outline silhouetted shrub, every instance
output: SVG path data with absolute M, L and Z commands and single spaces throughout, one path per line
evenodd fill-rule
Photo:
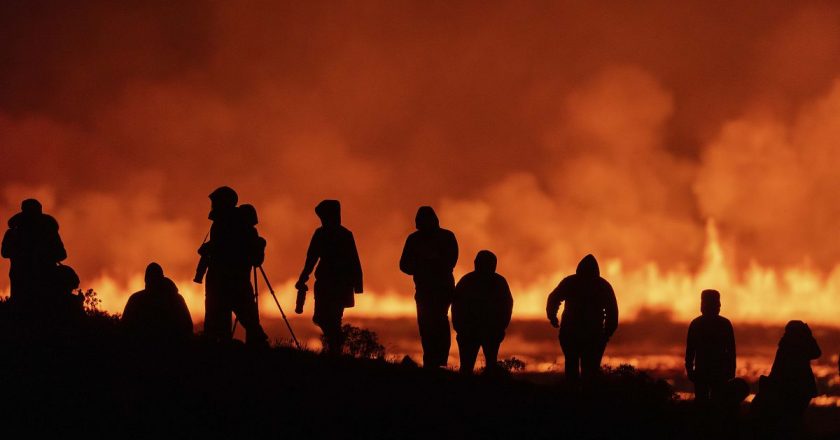
M 664 380 L 654 378 L 646 372 L 638 370 L 627 364 L 622 364 L 617 367 L 604 366 L 603 370 L 602 383 L 614 398 L 618 398 L 628 401 L 634 401 L 645 404 L 666 404 L 679 400 L 672 386 Z
M 369 359 L 383 359 L 385 356 L 385 347 L 378 342 L 378 337 L 375 332 L 350 325 L 351 324 L 343 324 L 342 329 L 345 339 L 344 352 L 356 358 Z M 327 344 L 322 334 L 321 340 L 323 345 Z
M 501 360 L 498 362 L 498 366 L 509 373 L 514 373 L 524 371 L 527 365 L 526 362 L 519 359 L 514 356 L 510 358 Z

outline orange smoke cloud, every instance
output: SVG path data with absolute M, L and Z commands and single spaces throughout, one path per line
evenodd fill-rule
M 770 2 L 758 10 L 748 5 L 717 10 L 701 2 L 611 6 L 511 2 L 496 7 L 381 3 L 333 5 L 238 4 L 186 1 L 175 4 L 91 2 L 81 6 L 12 2 L 0 6 L 0 26 L 10 33 L 0 51 L 0 82 L 12 86 L 0 89 L 0 143 L 5 167 L 0 175 L 0 215 L 8 219 L 24 197 L 37 196 L 58 220 L 73 265 L 86 285 L 102 292 L 108 309 L 119 311 L 148 261 L 158 261 L 175 280 L 189 280 L 197 257 L 195 252 L 209 225 L 207 193 L 221 184 L 231 185 L 260 211 L 260 231 L 268 240 L 266 269 L 282 287 L 295 278 L 316 220 L 312 209 L 321 198 L 338 198 L 343 202 L 345 223 L 356 234 L 369 292 L 360 299 L 359 313 L 411 314 L 412 281 L 396 269 L 400 251 L 418 205 L 435 205 L 444 226 L 457 233 L 462 250 L 458 273 L 469 271 L 476 251 L 487 247 L 499 254 L 499 268 L 519 293 L 516 310 L 528 316 L 540 314 L 545 295 L 589 251 L 599 257 L 628 314 L 645 307 L 667 307 L 683 320 L 695 314 L 697 291 L 710 286 L 729 292 L 723 308 L 731 317 L 750 320 L 812 317 L 824 323 L 834 313 L 840 245 L 832 233 L 838 226 L 836 170 L 840 162 L 834 143 L 840 129 L 840 41 L 837 37 L 840 7 L 819 2 Z M 194 311 L 201 306 L 201 287 L 180 281 Z M 717 265 L 707 252 L 721 246 L 724 263 Z M 713 219 L 720 239 L 706 229 Z

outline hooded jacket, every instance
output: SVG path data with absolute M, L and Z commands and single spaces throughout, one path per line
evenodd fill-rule
M 810 399 L 817 395 L 816 381 L 809 361 L 819 358 L 821 354 L 821 350 L 811 332 L 810 328 L 802 321 L 791 321 L 786 325 L 785 332 L 780 341 L 769 377 L 775 381 L 781 388 L 783 393 L 790 398 L 803 401 L 806 406 Z
M 546 311 L 549 319 L 555 318 L 561 303 L 566 302 L 562 315 L 560 326 L 561 336 L 574 337 L 611 337 L 617 328 L 618 322 L 618 310 L 615 294 L 610 284 L 600 276 L 599 266 L 595 257 L 590 254 L 584 257 L 579 263 L 575 274 L 564 278 L 548 297 Z
M 440 290 L 449 291 L 454 288 L 454 278 L 452 273 L 458 259 L 458 246 L 455 236 L 451 231 L 441 228 L 435 212 L 430 206 L 419 207 L 415 220 L 417 230 L 408 236 L 400 259 L 400 271 L 413 276 L 416 288 L 416 295 L 419 299 L 429 295 L 440 295 Z
M 307 253 L 305 264 L 299 280 L 305 283 L 314 267 L 316 280 L 322 286 L 329 286 L 328 290 L 348 291 L 350 295 L 340 294 L 346 306 L 351 308 L 353 300 L 352 292 L 363 293 L 363 275 L 360 260 L 352 232 L 341 225 L 340 204 L 335 200 L 324 200 L 314 209 L 322 223 L 321 227 L 317 228 L 312 237 Z M 316 301 L 320 295 L 316 288 Z
M 137 342 L 165 343 L 184 341 L 193 335 L 193 323 L 184 298 L 180 295 L 176 286 L 170 279 L 162 276 L 158 279 L 148 280 L 145 289 L 131 295 L 125 307 L 120 323 L 126 334 Z
M 461 278 L 456 286 L 452 306 L 452 324 L 459 337 L 464 337 L 482 340 L 487 339 L 501 340 L 511 320 L 513 305 L 513 298 L 508 283 L 504 277 L 495 272 L 495 257 L 487 258 L 476 258 L 476 270 L 467 274 Z

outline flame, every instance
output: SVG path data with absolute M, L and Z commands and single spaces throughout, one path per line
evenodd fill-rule
M 702 289 L 713 288 L 722 293 L 722 314 L 734 321 L 754 323 L 779 324 L 795 318 L 814 324 L 834 324 L 836 316 L 836 299 L 840 293 L 840 264 L 825 275 L 804 263 L 784 268 L 764 267 L 753 261 L 740 273 L 729 258 L 734 252 L 722 246 L 714 220 L 708 220 L 706 228 L 706 241 L 703 261 L 698 270 L 692 272 L 686 269 L 664 270 L 656 263 L 651 262 L 636 270 L 625 270 L 620 258 L 602 262 L 602 274 L 615 288 L 622 319 L 632 319 L 645 309 L 668 310 L 677 321 L 688 321 L 699 314 L 699 295 Z M 572 272 L 574 268 L 566 268 L 534 280 L 509 280 L 515 299 L 514 318 L 540 318 L 544 316 L 546 296 L 561 279 Z M 413 299 L 399 292 L 366 292 L 356 297 L 357 307 L 348 310 L 348 317 L 414 317 L 415 307 Z M 122 282 L 115 277 L 104 274 L 88 283 L 83 281 L 83 287 L 91 287 L 97 292 L 104 310 L 115 313 L 121 312 L 130 294 L 143 288 L 142 274 L 137 274 Z M 185 279 L 177 279 L 176 283 L 185 299 L 196 322 L 203 320 L 204 304 L 203 287 Z M 294 307 L 294 279 L 289 279 L 273 286 L 279 303 L 288 315 Z M 265 317 L 280 318 L 280 311 L 261 279 L 259 285 L 260 311 Z M 313 299 L 309 296 L 306 311 L 310 313 Z

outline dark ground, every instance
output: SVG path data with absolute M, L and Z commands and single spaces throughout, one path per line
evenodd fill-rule
M 449 371 L 427 371 L 408 365 L 346 357 L 334 358 L 284 347 L 257 349 L 237 343 L 221 345 L 198 341 L 166 351 L 150 352 L 127 348 L 120 338 L 112 319 L 100 314 L 69 330 L 36 334 L 21 331 L 13 321 L 0 321 L 0 413 L 2 438 L 59 435 L 63 437 L 274 438 L 290 436 L 356 438 L 696 438 L 709 424 L 695 419 L 691 403 L 676 400 L 669 384 L 628 367 L 614 370 L 584 392 L 569 389 L 560 379 L 538 383 L 520 376 L 465 377 Z M 808 429 L 817 438 L 838 438 L 836 408 L 811 408 Z M 748 438 L 748 426 L 744 421 L 740 438 Z

